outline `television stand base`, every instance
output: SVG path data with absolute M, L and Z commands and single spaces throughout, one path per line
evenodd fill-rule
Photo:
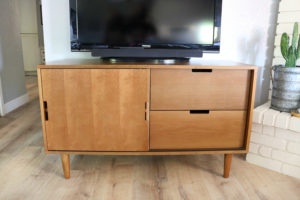
M 109 63 L 143 63 L 145 62 L 153 64 L 179 64 L 188 63 L 190 59 L 191 58 L 175 58 L 169 57 L 171 58 L 156 58 L 144 57 L 146 58 L 138 57 L 101 57 L 103 58 L 99 58 L 104 62 Z
M 148 58 L 152 60 L 158 59 L 162 59 L 164 60 L 169 58 L 176 59 L 195 57 L 200 58 L 204 55 L 202 49 L 167 49 L 151 48 L 133 47 L 131 48 L 116 48 L 98 49 L 94 49 L 91 53 L 93 57 L 112 58 L 119 58 L 130 59 L 134 58 L 135 60 L 140 59 L 144 59 Z

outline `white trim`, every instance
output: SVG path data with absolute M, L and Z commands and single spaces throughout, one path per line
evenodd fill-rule
M 1 76 L 0 79 L 0 116 L 4 116 L 5 115 L 4 108 L 4 103 L 3 94 L 2 87 Z
M 25 104 L 29 101 L 29 97 L 27 93 L 23 95 L 8 102 L 4 104 L 4 115 L 12 111 Z

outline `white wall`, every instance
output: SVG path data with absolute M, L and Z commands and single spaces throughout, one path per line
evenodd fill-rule
M 75 52 L 71 52 L 70 41 L 70 27 L 69 22 L 70 24 L 69 15 L 69 0 L 42 0 L 43 25 L 44 29 L 44 39 L 45 55 L 46 63 L 52 61 L 64 59 L 81 58 L 91 58 L 90 53 Z
M 268 100 L 269 76 L 269 69 L 272 63 L 273 48 L 275 32 L 275 25 L 277 17 L 278 7 L 278 0 L 223 0 L 222 32 L 221 45 L 221 52 L 217 55 L 205 55 L 204 58 L 225 59 L 256 65 L 259 67 L 259 73 L 257 86 L 256 105 L 261 104 Z M 42 0 L 44 29 L 44 36 L 46 63 L 49 62 L 62 59 L 83 58 L 91 58 L 90 53 L 71 53 L 70 48 L 69 23 L 69 0 Z
M 18 9 L 20 17 L 20 31 L 22 43 L 23 54 L 23 58 L 25 71 L 29 72 L 32 71 L 36 71 L 37 65 L 42 63 L 41 62 L 41 54 L 39 46 L 39 36 L 37 22 L 38 24 L 37 13 L 37 6 L 36 8 L 37 3 L 36 0 L 18 0 Z
M 3 108 L 0 110 L 4 111 L 0 114 L 4 114 L 14 109 L 28 101 L 28 97 L 25 85 L 24 69 L 21 40 L 20 33 L 20 28 L 19 15 L 17 7 L 17 0 L 1 0 L 0 3 L 0 69 L 0 87 L 0 104 Z
M 20 21 L 21 33 L 36 33 L 37 31 L 37 17 L 36 4 L 36 0 L 18 0 L 18 6 L 20 18 Z
M 270 80 L 270 68 L 272 64 L 274 46 L 274 42 L 278 12 L 279 0 L 223 0 L 223 8 L 221 48 L 221 52 L 220 56 L 223 58 L 232 60 L 248 64 L 259 66 L 255 102 L 256 106 L 264 103 L 268 100 Z

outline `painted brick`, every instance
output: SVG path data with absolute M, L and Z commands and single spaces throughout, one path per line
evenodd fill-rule
M 295 142 L 299 142 L 300 144 L 300 133 L 299 133 L 289 130 L 277 128 L 275 130 L 275 137 L 288 140 Z
M 264 125 L 274 126 L 275 125 L 275 121 L 278 114 L 279 116 L 280 112 L 275 110 L 270 109 L 268 110 L 264 113 L 263 122 Z
M 265 135 L 263 135 L 252 132 L 251 135 L 251 139 L 250 141 L 258 144 L 262 144 L 266 146 L 272 147 L 276 149 L 279 149 L 284 150 L 287 144 L 286 140 L 282 139 L 280 139 Z
M 259 151 L 260 155 L 267 157 L 271 157 L 272 148 L 270 147 L 263 146 L 259 148 Z
M 282 174 L 283 173 L 287 175 L 295 177 L 300 179 L 300 167 L 292 166 L 287 164 L 283 164 L 282 170 Z
M 280 171 L 282 164 L 281 162 L 267 158 L 251 153 L 248 153 L 246 159 L 249 162 L 253 164 L 261 166 L 275 171 L 280 172 Z
M 291 118 L 291 114 L 283 112 L 279 114 L 276 119 L 275 123 L 275 127 L 281 128 L 284 129 L 288 129 L 290 120 Z
M 250 142 L 249 147 L 249 152 L 256 153 L 258 153 L 259 145 L 254 143 Z
M 279 149 L 284 150 L 285 149 L 287 145 L 287 141 L 282 139 L 276 138 L 273 140 L 272 147 L 275 149 Z
M 294 117 L 292 117 L 290 121 L 289 128 L 290 130 L 295 131 L 300 133 L 300 118 Z
M 263 127 L 263 125 L 261 124 L 256 123 L 252 123 L 252 131 L 258 133 L 262 133 Z
M 270 126 L 264 125 L 263 128 L 263 134 L 271 136 L 274 136 L 275 134 L 275 127 L 274 126 Z
M 259 123 L 261 124 L 263 120 L 264 113 L 268 110 L 269 110 L 270 104 L 270 102 L 267 103 L 262 105 L 257 107 L 257 108 L 254 109 L 253 114 L 253 122 L 255 123 Z
M 288 151 L 292 153 L 299 154 L 300 156 L 300 143 L 290 142 L 289 141 L 287 148 Z
M 277 150 L 273 150 L 272 154 L 272 158 L 281 161 L 285 162 L 292 165 L 295 165 L 300 167 L 300 156 L 298 155 L 297 155 L 290 153 L 282 151 Z

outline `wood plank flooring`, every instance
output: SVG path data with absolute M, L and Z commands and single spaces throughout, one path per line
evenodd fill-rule
M 243 156 L 233 156 L 230 178 L 225 180 L 222 176 L 223 170 L 223 155 L 170 156 L 71 156 L 71 180 L 64 179 L 59 155 L 47 155 L 43 153 L 42 134 L 38 100 L 36 77 L 26 77 L 27 85 L 31 100 L 28 104 L 0 119 L 0 200 L 57 200 L 64 199 L 68 200 L 87 199 L 94 200 L 98 199 L 117 200 L 175 200 L 179 199 L 188 200 L 211 199 L 218 200 L 227 199 L 231 200 L 256 199 L 268 199 L 272 200 L 281 199 L 288 200 L 300 200 L 300 180 L 283 175 L 248 163 L 244 160 Z

